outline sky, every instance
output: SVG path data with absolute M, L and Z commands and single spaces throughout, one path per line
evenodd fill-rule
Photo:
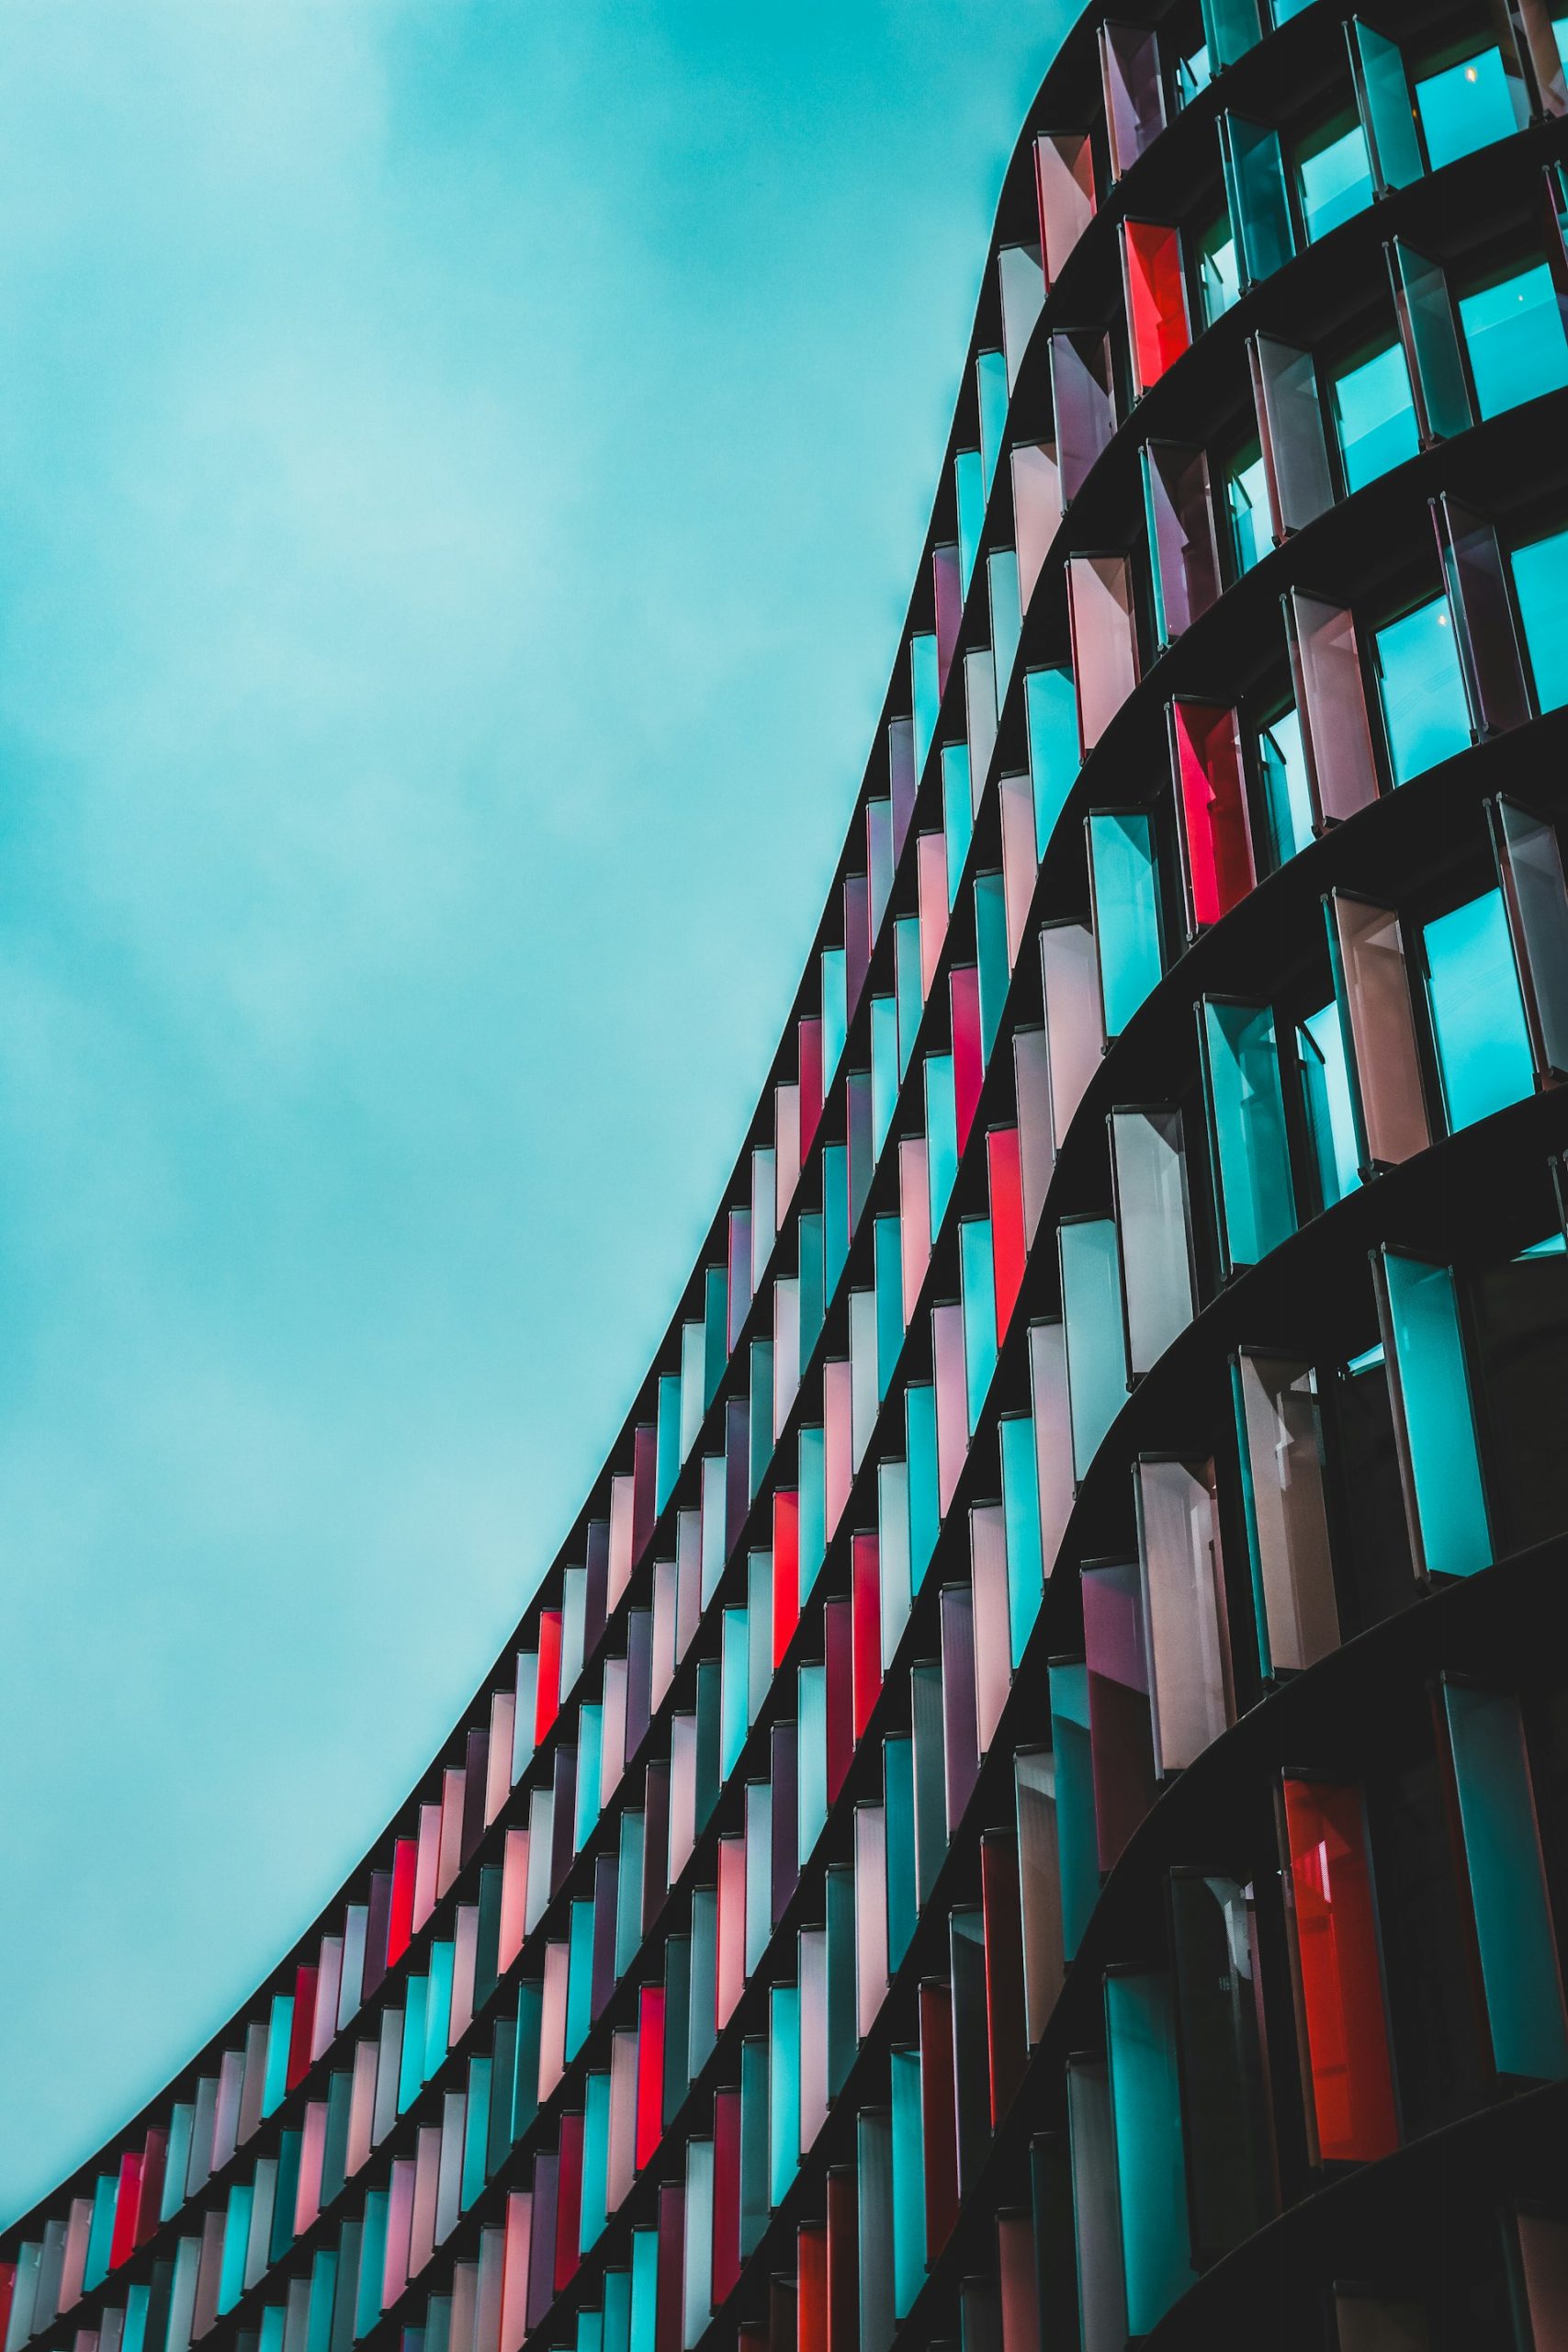
M 13 0 L 0 14 L 0 2220 L 19 2212 L 119 2126 L 245 2000 L 380 1830 L 465 1705 L 572 1521 L 664 1329 L 748 1125 L 832 871 L 876 721 L 935 485 L 1003 168 L 1061 16 L 1041 0 Z

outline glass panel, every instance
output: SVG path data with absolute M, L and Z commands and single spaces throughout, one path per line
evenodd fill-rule
M 1264 29 L 1258 0 L 1201 0 L 1201 20 L 1211 73 L 1219 72 L 1230 66 L 1262 39 Z
M 984 493 L 986 503 L 989 501 L 1005 434 L 1009 400 L 1009 390 L 1005 356 L 997 350 L 979 353 L 976 367 Z
M 1116 1216 L 1127 1325 L 1127 1368 L 1133 1378 L 1145 1373 L 1193 1318 L 1194 1304 L 1189 1212 L 1180 1111 L 1174 1109 L 1117 1109 L 1110 1121 Z
M 1109 1039 L 1120 1034 L 1159 979 L 1162 968 L 1158 887 L 1152 818 L 1145 811 L 1091 811 L 1087 825 L 1094 933 L 1097 944 L 1104 1035 Z
M 1359 1148 L 1345 1047 L 1337 1008 L 1332 1001 L 1299 1024 L 1296 1034 L 1298 1067 L 1317 1182 L 1319 1205 L 1327 1208 L 1342 1199 L 1360 1182 Z
M 1568 348 L 1558 298 L 1548 266 L 1543 261 L 1516 274 L 1491 282 L 1459 297 L 1459 313 L 1480 413 L 1483 419 L 1568 383 Z
M 1483 48 L 1425 76 L 1416 76 L 1415 99 L 1430 167 L 1434 170 L 1524 126 L 1522 115 L 1516 112 L 1512 88 L 1498 48 Z
M 1509 561 L 1529 655 L 1538 708 L 1544 712 L 1568 704 L 1568 534 L 1565 530 L 1515 549 Z
M 934 738 L 941 698 L 938 673 L 937 639 L 933 634 L 918 634 L 911 639 L 909 650 L 915 752 L 917 773 L 922 773 Z
M 1466 1576 L 1490 1565 L 1492 1549 L 1481 1479 L 1474 1421 L 1451 1272 L 1384 1247 L 1373 1258 L 1409 1533 L 1416 1557 L 1427 1575 Z
M 1052 402 L 1064 502 L 1069 503 L 1077 496 L 1094 464 L 1116 432 L 1117 419 L 1110 342 L 1107 336 L 1057 334 L 1049 337 Z
M 1206 453 L 1172 444 L 1150 443 L 1140 453 L 1154 593 L 1156 633 L 1163 646 L 1168 646 L 1215 601 L 1221 590 L 1219 558 Z
M 1113 2143 L 1108 2076 L 1104 2063 L 1087 2057 L 1068 2059 L 1066 2074 L 1079 2338 L 1085 2352 L 1120 2352 L 1128 2338 L 1128 2318 L 1117 2206 Z
M 1134 395 L 1145 393 L 1189 346 L 1191 341 L 1179 232 L 1175 227 L 1131 220 L 1122 223 L 1122 268 Z
M 1178 828 L 1190 934 L 1216 921 L 1250 892 L 1256 881 L 1249 834 L 1239 729 L 1234 711 L 1179 699 L 1168 709 L 1179 823 Z
M 981 458 L 978 451 L 960 451 L 953 461 L 958 534 L 960 590 L 963 596 L 967 596 L 984 526 L 985 501 Z
M 1179 59 L 1174 69 L 1175 102 L 1179 108 L 1188 107 L 1209 85 L 1213 77 L 1207 44 Z
M 1424 166 L 1404 62 L 1396 44 L 1357 19 L 1347 26 L 1354 85 L 1377 188 L 1383 193 L 1410 184 L 1423 176 Z
M 1365 130 L 1357 118 L 1338 115 L 1314 129 L 1294 148 L 1294 169 L 1304 233 L 1309 244 L 1369 206 L 1373 195 L 1371 166 Z
M 1497 888 L 1427 923 L 1422 934 L 1429 1009 L 1448 1125 L 1451 1133 L 1533 1091 L 1533 1066 L 1502 893 Z
M 1086 757 L 1139 682 L 1139 665 L 1132 565 L 1124 555 L 1074 555 L 1066 564 L 1073 670 L 1077 699 L 1080 748 Z
M 1200 239 L 1197 249 L 1200 298 L 1205 326 L 1213 326 L 1240 297 L 1239 259 L 1228 213 L 1222 214 Z
M 1441 268 L 1396 238 L 1385 247 L 1392 278 L 1396 315 L 1415 396 L 1418 434 L 1423 446 L 1464 432 L 1472 422 L 1451 298 Z
M 1295 1230 L 1296 1218 L 1273 1010 L 1205 999 L 1201 1009 L 1200 1031 L 1214 1172 L 1223 1274 L 1226 1278 L 1240 1266 L 1257 1264 Z
M 1093 933 L 1086 926 L 1070 921 L 1042 925 L 1041 945 L 1053 1142 L 1058 1150 L 1087 1087 L 1102 1057 L 1105 1041 L 1098 991 L 1098 968 Z
M 1347 486 L 1353 492 L 1418 452 L 1419 434 L 1404 354 L 1397 340 L 1343 367 L 1331 379 L 1331 402 Z
M 1044 282 L 1040 255 L 1032 248 L 1017 245 L 1001 247 L 997 257 L 1008 392 L 1010 396 L 1016 385 L 1022 358 L 1044 300 Z
M 1530 715 L 1529 695 L 1502 556 L 1495 529 L 1445 492 L 1433 503 L 1433 514 L 1451 613 L 1457 622 L 1456 641 L 1473 733 L 1481 739 L 1524 723 Z
M 1472 733 L 1463 678 L 1447 596 L 1438 595 L 1373 635 L 1373 651 L 1391 767 L 1398 786 L 1471 745 Z
M 1089 1724 L 1088 1670 L 1084 1665 L 1056 1662 L 1048 1670 L 1065 1958 L 1070 1962 L 1078 1948 L 1100 1888 L 1094 1822 L 1092 1767 Z
M 1227 113 L 1220 118 L 1219 130 L 1225 190 L 1241 263 L 1242 283 L 1250 286 L 1272 274 L 1293 256 L 1295 246 L 1281 147 L 1278 131 Z
M 1134 2338 L 1147 2333 L 1194 2280 L 1189 2244 L 1173 1999 L 1168 1976 L 1116 1968 L 1105 1979 L 1107 2044 L 1129 2332 Z
M 1529 61 L 1544 115 L 1560 117 L 1568 110 L 1568 20 L 1561 0 L 1515 0 L 1514 21 Z
M 1172 1873 L 1169 1891 L 1171 1942 L 1192 2244 L 1197 2261 L 1207 2264 L 1254 2233 L 1270 2216 L 1276 2206 L 1266 2090 L 1258 2030 L 1258 1998 L 1251 1908 L 1247 1891 L 1232 1879 L 1182 1870 Z
M 1283 1784 L 1287 1884 L 1309 2123 L 1319 2162 L 1374 2160 L 1393 2152 L 1398 2137 L 1362 1803 L 1357 1788 L 1288 1778 Z
M 1080 1577 L 1088 1676 L 1097 1844 L 1100 1869 L 1109 1872 L 1156 1801 L 1147 1667 L 1136 1564 L 1096 1563 L 1085 1566 Z
M 1144 1457 L 1136 1464 L 1135 1480 L 1142 1605 L 1150 1676 L 1150 1704 L 1155 1770 L 1162 1778 L 1185 1768 L 1235 1720 L 1227 1622 L 1212 1464 Z
M 1378 797 L 1378 775 L 1355 623 L 1350 612 L 1293 591 L 1286 598 L 1287 636 L 1307 768 L 1319 825 L 1346 819 Z
M 1035 175 L 1046 282 L 1053 285 L 1094 214 L 1096 204 L 1091 139 L 1085 133 L 1047 134 L 1035 141 Z
M 1274 539 L 1278 541 L 1314 520 L 1335 502 L 1314 356 L 1267 335 L 1250 341 L 1248 352 Z
M 1329 942 L 1341 1032 L 1352 1077 L 1352 1106 L 1357 1117 L 1359 1155 L 1362 1169 L 1394 1165 L 1427 1148 L 1430 1141 L 1400 923 L 1393 911 L 1336 891 L 1327 903 Z
M 1157 40 L 1153 31 L 1135 26 L 1102 24 L 1100 32 L 1100 51 L 1112 178 L 1119 178 L 1166 127 L 1166 113 Z
M 1568 2029 L 1518 1698 L 1444 1680 L 1443 1696 L 1495 2069 L 1500 2075 L 1557 2080 L 1568 2075 Z
M 1258 733 L 1258 749 L 1263 813 L 1267 832 L 1267 867 L 1275 870 L 1308 845 L 1313 836 L 1313 807 L 1303 730 L 1297 710 L 1292 706 Z
M 1261 1673 L 1265 1677 L 1303 1670 L 1339 1645 L 1340 1636 L 1324 1492 L 1321 1424 L 1314 1377 L 1310 1365 L 1246 1350 L 1233 1361 L 1232 1374 L 1243 1499 Z
M 1011 678 L 1021 628 L 1021 590 L 1017 554 L 1012 548 L 1003 548 L 988 556 L 987 567 L 995 670 L 988 695 L 987 730 L 994 742 L 994 724 L 988 711 L 1000 710 Z M 974 785 L 976 794 L 983 789 L 988 759 L 983 763 L 976 760 Z M 966 664 L 966 686 L 970 679 Z
M 1488 813 L 1536 1070 L 1541 1080 L 1568 1076 L 1568 889 L 1556 828 L 1514 801 L 1499 798 L 1488 804 Z
M 1054 668 L 1025 673 L 1025 705 L 1029 763 L 1033 791 L 1036 856 L 1043 858 L 1079 769 L 1076 696 L 1070 669 Z
M 1010 459 L 1020 610 L 1027 613 L 1030 599 L 1053 543 L 1063 512 L 1060 477 L 1054 446 L 1021 445 L 1011 449 Z
M 1249 442 L 1227 468 L 1225 481 L 1232 557 L 1237 577 L 1243 576 L 1271 549 L 1267 469 L 1259 442 Z
M 1081 1480 L 1105 1434 L 1126 1399 L 1128 1385 L 1115 1226 L 1111 1219 L 1066 1218 L 1057 1228 L 1075 1474 Z

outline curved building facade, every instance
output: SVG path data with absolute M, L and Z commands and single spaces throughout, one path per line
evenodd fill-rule
M 920 575 L 832 896 L 743 1152 L 636 1410 L 516 1636 L 384 1838 L 263 1989 L 134 2122 L 6 2237 L 0 2258 L 3 2352 L 695 2352 L 695 2346 L 1150 2352 L 1542 2352 L 1568 2342 L 1568 898 L 1558 825 L 1568 806 L 1568 4 L 1552 0 L 1303 0 L 1135 1 L 1081 19 L 1052 64 L 1010 165 Z

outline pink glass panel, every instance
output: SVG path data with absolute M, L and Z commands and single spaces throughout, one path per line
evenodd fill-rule
M 1014 447 L 1010 457 L 1021 610 L 1027 613 L 1032 590 L 1041 573 L 1063 514 L 1062 484 L 1054 445 L 1025 445 Z
M 1285 600 L 1290 650 L 1308 773 L 1319 825 L 1348 817 L 1378 797 L 1377 767 L 1354 621 L 1351 613 L 1294 591 Z
M 1075 555 L 1066 567 L 1073 669 L 1077 698 L 1080 752 L 1087 757 L 1136 685 L 1140 675 L 1131 561 L 1124 555 Z
M 1046 282 L 1053 285 L 1096 210 L 1092 145 L 1089 133 L 1057 133 L 1037 138 L 1034 150 L 1036 187 Z
M 941 832 L 920 834 L 917 840 L 918 891 L 922 1001 L 929 1001 L 934 984 L 948 921 L 948 908 L 945 839 Z
M 903 1319 L 906 1329 L 911 1322 L 931 1255 L 930 1195 L 926 1142 L 923 1136 L 900 1141 L 898 1148 L 900 1240 Z
M 1166 127 L 1166 110 L 1156 35 L 1138 26 L 1102 24 L 1100 32 L 1100 52 L 1112 177 L 1120 178 Z
M 1233 711 L 1188 701 L 1173 701 L 1168 710 L 1179 820 L 1179 830 L 1190 932 L 1214 922 L 1249 893 L 1257 882 L 1248 828 L 1239 726 Z

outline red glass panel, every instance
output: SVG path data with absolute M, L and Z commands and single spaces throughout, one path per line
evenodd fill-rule
M 395 1846 L 388 1932 L 386 1966 L 390 1969 L 401 1957 L 412 1939 L 413 1898 L 417 1855 L 417 1840 L 409 1838 L 398 1840 Z
M 822 1104 L 822 1024 L 819 1017 L 804 1018 L 799 1022 L 798 1059 L 800 1153 L 803 1161 L 809 1149 L 820 1118 Z
M 951 1990 L 945 1983 L 924 1982 L 918 1989 L 927 2256 L 933 2262 L 952 2233 L 957 2211 L 958 2188 L 955 2093 Z
M 314 2017 L 317 1971 L 315 1966 L 299 1965 L 297 1970 L 289 2049 L 286 2075 L 286 2087 L 292 2091 L 309 2069 Z
M 987 1138 L 997 1333 L 998 1345 L 1005 1335 L 1021 1286 L 1027 1254 L 1020 1139 L 1017 1128 L 991 1128 Z
M 1382 2157 L 1397 2147 L 1398 2134 L 1361 1796 L 1355 1787 L 1286 1780 L 1283 1789 L 1290 1889 L 1310 2104 L 1322 2161 L 1366 2161 Z
M 644 1986 L 639 1995 L 637 2039 L 637 2073 L 635 2162 L 639 2171 L 645 2168 L 656 2153 L 662 2134 L 664 2021 L 665 1995 L 662 1986 Z
M 1043 136 L 1035 141 L 1035 174 L 1044 271 L 1047 287 L 1053 284 L 1094 214 L 1096 203 L 1091 141 L 1088 133 L 1066 133 Z
M 933 554 L 933 578 L 939 692 L 945 691 L 961 624 L 963 606 L 959 550 L 955 545 L 938 546 Z
M 558 1714 L 561 1644 L 561 1614 L 559 1611 L 543 1611 L 539 1618 L 536 1701 L 535 1747 L 543 1741 Z
M 143 2156 L 127 2151 L 121 2156 L 109 2261 L 111 2268 L 119 2267 L 134 2248 L 143 2164 Z
M 0 2341 L 4 2341 L 4 2336 L 8 2328 L 9 2313 L 14 2292 L 17 2265 L 13 2262 L 0 2263 Z
M 977 967 L 956 967 L 950 976 L 953 1061 L 957 1145 L 961 1156 L 965 1149 L 981 1091 L 984 1070 Z
M 826 2224 L 801 2224 L 797 2233 L 796 2352 L 828 2352 L 829 2328 L 828 2250 Z
M 580 2260 L 582 2158 L 584 2119 L 581 2113 L 567 2113 L 561 2118 L 558 2180 L 554 2283 L 558 2295 L 575 2275 Z
M 773 1667 L 781 1665 L 800 1616 L 798 1587 L 798 1492 L 794 1490 L 776 1490 L 773 1498 Z
M 1189 929 L 1193 932 L 1218 920 L 1254 888 L 1256 877 L 1248 828 L 1239 729 L 1233 710 L 1178 700 L 1168 707 Z
M 167 2153 L 167 2132 L 162 2130 L 149 2131 L 142 2160 L 134 2242 L 138 2247 L 145 2244 L 158 2226 Z
M 738 2087 L 716 2092 L 713 2137 L 713 2196 L 712 2301 L 716 2311 L 733 2290 L 740 2272 L 739 2219 L 740 2132 L 740 2096 Z
M 878 1538 L 874 1532 L 861 1532 L 852 1538 L 852 1590 L 853 1615 L 853 1728 L 857 1743 L 864 1735 L 882 1685 L 881 1628 Z
M 1134 391 L 1141 396 L 1190 345 L 1191 337 L 1179 234 L 1174 227 L 1140 220 L 1126 220 L 1122 228 L 1122 268 Z
M 825 1602 L 823 1611 L 826 1680 L 827 1785 L 829 1804 L 835 1802 L 842 1787 L 854 1748 L 852 1601 L 840 1599 Z

